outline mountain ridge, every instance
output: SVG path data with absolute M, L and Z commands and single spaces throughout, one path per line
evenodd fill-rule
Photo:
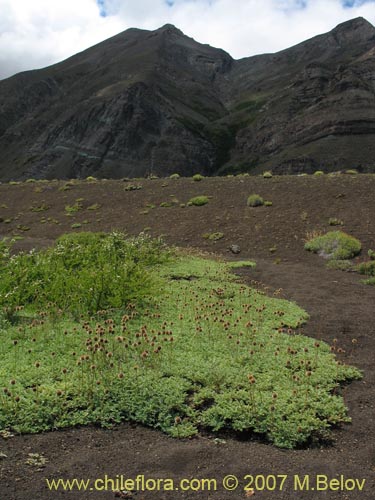
M 340 24 L 329 32 L 273 54 L 263 54 L 235 60 L 226 52 L 188 37 L 173 25 L 167 24 L 154 31 L 132 28 L 47 68 L 20 73 L 0 82 L 0 180 L 29 178 L 82 177 L 93 175 L 104 177 L 128 177 L 152 174 L 165 175 L 176 172 L 186 176 L 199 171 L 207 175 L 272 168 L 276 173 L 295 173 L 320 169 L 358 168 L 363 171 L 375 171 L 375 65 L 372 55 L 375 50 L 375 28 L 362 17 Z

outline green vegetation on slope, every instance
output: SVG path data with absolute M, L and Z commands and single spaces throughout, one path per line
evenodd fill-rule
M 343 398 L 332 393 L 342 381 L 360 377 L 358 370 L 339 363 L 327 344 L 300 335 L 294 329 L 307 319 L 306 313 L 295 304 L 276 298 L 271 298 L 238 282 L 226 264 L 189 255 L 166 255 L 159 244 L 142 238 L 129 241 L 130 248 L 124 259 L 136 266 L 140 261 L 148 277 L 144 291 L 141 279 L 132 300 L 119 305 L 118 294 L 122 297 L 124 282 L 116 283 L 117 294 L 107 296 L 106 309 L 91 315 L 84 314 L 78 322 L 62 312 L 58 305 L 47 302 L 47 295 L 19 295 L 27 298 L 21 310 L 14 310 L 13 324 L 3 319 L 0 332 L 0 428 L 10 428 L 20 432 L 30 432 L 93 423 L 109 426 L 120 421 L 133 420 L 162 430 L 177 437 L 194 435 L 200 428 L 254 431 L 280 447 L 293 447 L 325 434 L 331 425 L 348 420 Z M 92 234 L 83 236 L 93 248 L 108 245 L 116 252 L 115 241 L 128 250 L 125 238 Z M 54 250 L 34 253 L 30 266 L 58 251 L 62 260 L 74 260 L 69 245 L 62 245 L 60 239 Z M 82 260 L 89 256 L 83 244 L 74 261 L 77 268 L 87 269 Z M 50 273 L 63 287 L 62 268 L 57 266 Z M 78 290 L 88 275 L 77 272 L 74 277 Z M 7 269 L 9 257 L 3 253 L 2 270 Z M 74 242 L 76 235 L 63 237 L 61 241 Z M 6 301 L 4 290 L 0 289 L 3 305 Z M 92 263 L 92 274 L 96 275 L 97 267 Z
M 338 260 L 347 260 L 359 254 L 361 250 L 361 244 L 359 240 L 341 231 L 330 231 L 328 233 L 314 237 L 307 241 L 305 245 L 305 249 L 318 254 L 326 258 Z

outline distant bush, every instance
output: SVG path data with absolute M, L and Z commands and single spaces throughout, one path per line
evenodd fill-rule
M 202 181 L 200 180 L 205 179 L 203 178 L 205 177 L 200 174 L 197 174 L 193 175 L 192 179 L 197 182 Z
M 345 174 L 354 175 L 358 175 L 358 171 L 354 169 L 349 169 L 344 172 Z
M 320 170 L 316 171 L 314 173 L 315 176 L 319 176 L 324 175 L 324 172 Z
M 129 185 L 125 186 L 124 190 L 127 191 L 131 191 L 138 190 L 142 189 L 142 185 L 138 184 L 137 185 L 133 184 L 127 184 Z
M 368 256 L 371 260 L 375 260 L 375 251 L 374 251 L 371 249 L 369 249 L 368 252 Z
M 172 174 L 170 175 L 170 179 L 174 179 L 173 180 L 181 178 L 179 177 L 181 176 L 177 173 Z
M 256 263 L 253 261 L 232 261 L 234 262 L 229 262 L 228 265 L 231 269 L 235 269 L 245 267 L 250 268 L 254 268 L 256 267 Z
M 46 211 L 50 209 L 50 205 L 45 204 L 44 202 L 39 205 L 33 205 L 30 209 L 31 212 L 37 212 L 35 213 L 42 212 Z
M 97 181 L 97 178 L 92 176 L 88 176 L 87 178 L 86 176 L 86 181 L 90 182 L 94 182 Z
M 97 210 L 101 208 L 101 205 L 98 203 L 94 203 L 94 204 L 87 207 L 87 210 L 93 211 Z
M 307 241 L 304 249 L 317 253 L 325 258 L 339 260 L 345 260 L 353 257 L 360 253 L 361 249 L 361 244 L 359 240 L 341 231 L 332 231 L 325 234 L 317 236 Z
M 202 196 L 197 196 L 190 199 L 188 203 L 188 205 L 201 206 L 202 206 L 208 203 L 209 202 L 209 198 L 207 196 L 201 195 Z
M 273 176 L 271 171 L 267 171 L 263 172 L 263 178 L 272 178 Z
M 351 261 L 349 260 L 342 260 L 332 259 L 328 261 L 327 266 L 328 269 L 332 269 L 345 271 L 349 271 L 353 269 L 353 265 Z
M 375 277 L 373 277 L 366 280 L 363 280 L 363 283 L 369 285 L 375 286 Z
M 367 276 L 375 276 L 375 260 L 371 260 L 366 262 L 360 263 L 357 267 L 357 269 L 359 273 Z
M 265 200 L 264 202 L 264 206 L 271 207 L 269 206 L 273 206 L 273 202 L 268 200 Z
M 212 233 L 205 233 L 203 236 L 203 238 L 213 241 L 217 241 L 223 238 L 224 237 L 224 233 L 220 232 L 216 232 Z
M 329 218 L 328 223 L 331 226 L 336 226 L 343 225 L 343 221 L 337 218 Z
M 251 207 L 255 207 L 264 205 L 264 201 L 262 197 L 260 195 L 256 194 L 253 194 L 249 196 L 247 200 L 247 205 Z

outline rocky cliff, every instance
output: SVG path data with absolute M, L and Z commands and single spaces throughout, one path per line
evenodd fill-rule
M 154 31 L 130 29 L 60 63 L 41 70 L 21 73 L 0 82 L 0 179 L 10 179 L 101 176 L 106 177 L 143 176 L 149 174 L 166 175 L 177 172 L 186 176 L 196 172 L 208 174 L 248 171 L 258 172 L 270 168 L 279 173 L 356 168 L 365 171 L 375 171 L 375 28 L 364 19 L 358 18 L 339 25 L 332 31 L 280 52 L 235 60 L 222 50 L 197 43 L 170 24 Z

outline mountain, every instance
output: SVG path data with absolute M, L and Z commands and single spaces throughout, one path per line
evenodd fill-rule
M 166 175 L 177 172 L 186 176 L 196 172 L 211 174 L 250 171 L 258 172 L 270 167 L 276 173 L 310 172 L 317 169 L 332 170 L 355 167 L 363 171 L 375 171 L 375 28 L 362 17 L 339 25 L 331 31 L 283 51 L 236 60 L 222 50 L 198 43 L 170 24 L 154 31 L 130 29 L 64 61 L 44 69 L 20 73 L 0 82 L 0 179 L 50 178 L 143 176 L 149 174 Z

